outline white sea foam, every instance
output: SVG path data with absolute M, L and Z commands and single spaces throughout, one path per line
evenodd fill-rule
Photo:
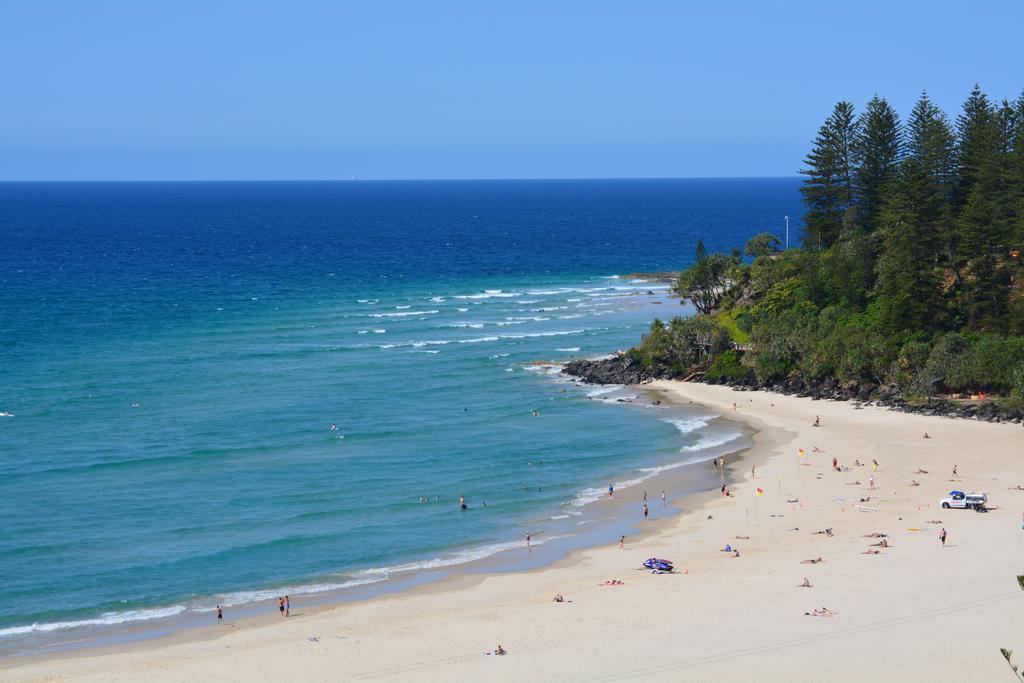
M 226 607 L 242 605 L 274 599 L 282 595 L 297 595 L 321 593 L 376 583 L 383 581 L 387 577 L 371 576 L 335 582 L 330 582 L 282 587 L 268 590 L 242 591 L 226 594 L 220 597 L 218 604 Z M 194 611 L 201 612 L 213 611 L 209 608 L 201 608 Z
M 683 461 L 671 463 L 659 466 L 643 468 L 639 470 L 642 474 L 638 477 L 613 483 L 614 489 L 617 491 L 635 486 L 665 471 L 709 460 L 716 456 L 712 453 L 703 453 Z M 570 504 L 576 507 L 581 507 L 593 502 L 607 495 L 607 487 L 603 488 L 587 488 L 577 494 Z M 685 447 L 683 451 L 691 450 L 695 451 L 722 445 L 738 438 L 740 434 L 732 434 L 725 438 L 708 439 L 706 444 L 696 444 L 692 447 Z
M 377 318 L 394 317 L 401 317 L 423 315 L 428 315 L 437 314 L 439 310 L 429 310 L 425 311 L 409 311 L 386 313 L 370 314 L 369 317 Z
M 429 299 L 431 302 L 440 303 L 446 301 L 445 297 L 441 296 L 436 296 Z
M 580 347 L 568 347 L 566 348 L 556 348 L 556 351 L 565 352 L 578 352 L 580 351 Z
M 495 298 L 509 298 L 523 295 L 519 292 L 507 292 L 500 290 L 485 290 L 484 292 L 470 295 L 457 295 L 453 298 L 467 300 L 465 299 L 475 300 Z
M 399 310 L 403 310 L 411 308 L 411 306 L 409 305 L 396 305 L 395 308 Z
M 595 398 L 623 389 L 625 385 L 603 385 L 587 392 L 586 397 Z
M 711 419 L 715 416 L 700 416 L 702 417 L 684 418 L 675 418 L 666 420 L 671 424 L 677 428 L 682 434 L 687 434 L 707 426 L 707 420 Z
M 469 309 L 467 308 L 457 308 L 457 311 L 462 312 L 468 312 Z
M 710 435 L 703 437 L 696 443 L 682 448 L 679 452 L 686 452 L 697 451 L 712 448 L 726 444 L 740 438 L 741 434 L 737 433 L 720 434 Z
M 391 566 L 367 570 L 363 573 L 374 576 L 382 576 L 386 578 L 394 574 L 426 569 L 433 569 L 454 566 L 480 560 L 504 551 L 523 547 L 523 542 L 519 540 L 507 542 L 491 544 L 456 552 L 446 556 Z M 542 545 L 547 542 L 562 538 L 562 536 L 551 536 L 551 537 L 531 539 L 532 545 Z
M 91 619 L 42 623 L 0 629 L 0 638 L 37 633 L 44 633 L 77 628 L 95 626 L 110 626 L 119 624 L 163 618 L 177 615 L 185 611 L 186 607 L 181 604 L 168 607 L 149 609 L 131 610 L 104 613 L 99 617 Z

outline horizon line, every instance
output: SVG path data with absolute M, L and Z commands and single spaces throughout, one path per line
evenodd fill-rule
M 766 179 L 800 179 L 799 174 L 789 175 L 715 176 L 638 176 L 526 177 L 440 178 L 362 178 L 355 176 L 340 178 L 159 178 L 120 179 L 116 178 L 81 179 L 0 179 L 0 184 L 59 183 L 255 183 L 341 183 L 364 182 L 374 183 L 387 182 L 525 182 L 582 181 L 634 181 L 657 180 L 743 180 Z

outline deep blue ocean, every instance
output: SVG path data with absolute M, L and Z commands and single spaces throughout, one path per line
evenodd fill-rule
M 570 181 L 221 183 L 0 183 L 0 412 L 0 508 L 0 640 L 245 603 L 289 591 L 294 595 L 385 579 L 409 568 L 459 563 L 507 546 L 551 519 L 569 520 L 612 481 L 627 486 L 660 467 L 694 458 L 733 437 L 700 420 L 667 419 L 664 413 L 600 400 L 603 390 L 559 382 L 546 362 L 605 354 L 635 343 L 654 318 L 688 313 L 663 285 L 624 277 L 633 272 L 675 270 L 691 262 L 698 237 L 712 250 L 730 248 L 769 228 L 781 235 L 784 215 L 801 214 L 797 179 Z M 472 510 L 459 512 L 458 495 L 465 495 Z

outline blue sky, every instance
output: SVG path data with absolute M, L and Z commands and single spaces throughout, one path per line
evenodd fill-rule
M 569 1 L 265 2 L 0 0 L 0 179 L 209 179 L 793 176 L 814 133 L 837 99 L 849 99 L 859 106 L 877 92 L 906 114 L 922 88 L 953 117 L 975 80 L 994 98 L 1015 98 L 1024 86 L 1024 53 L 1021 49 L 1024 1 L 924 2 L 633 2 Z

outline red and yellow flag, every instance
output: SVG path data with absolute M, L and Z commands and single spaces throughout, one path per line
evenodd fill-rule
M 762 488 L 758 487 L 756 489 L 756 495 L 759 496 L 763 496 L 764 492 L 764 491 Z
M 798 456 L 800 457 L 804 457 L 805 453 L 804 449 L 803 448 L 799 448 L 798 451 Z

